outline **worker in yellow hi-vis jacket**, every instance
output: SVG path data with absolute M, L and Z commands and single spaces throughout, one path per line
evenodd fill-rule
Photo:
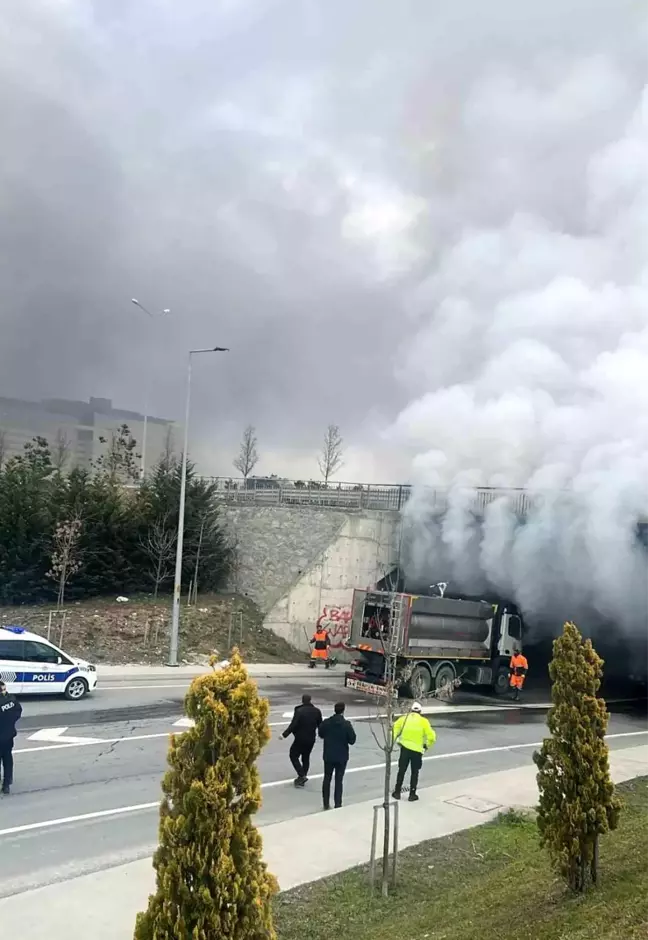
M 397 719 L 394 724 L 393 731 L 393 742 L 400 744 L 400 754 L 395 788 L 392 795 L 394 799 L 400 799 L 404 780 L 407 768 L 411 767 L 409 802 L 418 801 L 417 789 L 420 771 L 424 752 L 436 742 L 436 734 L 429 722 L 422 714 L 422 708 L 418 702 L 414 702 L 409 713 Z

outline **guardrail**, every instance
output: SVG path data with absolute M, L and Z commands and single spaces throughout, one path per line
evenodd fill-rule
M 248 480 L 224 478 L 209 478 L 216 486 L 216 496 L 227 504 L 236 505 L 309 507 L 345 510 L 401 511 L 412 495 L 412 487 L 407 484 L 380 484 L 338 483 L 325 485 L 315 482 L 293 481 L 274 478 L 248 478 Z M 513 510 L 520 516 L 526 515 L 532 504 L 537 504 L 541 496 L 521 489 L 480 487 L 474 490 L 466 489 L 466 507 L 480 516 L 494 500 L 505 497 Z M 449 490 L 429 488 L 420 496 L 431 512 L 443 513 L 448 507 Z
M 342 483 L 327 485 L 298 481 L 250 478 L 246 481 L 221 478 L 210 478 L 216 485 L 216 496 L 227 504 L 265 506 L 295 506 L 348 510 L 401 511 L 410 496 L 411 487 L 407 485 L 393 485 Z

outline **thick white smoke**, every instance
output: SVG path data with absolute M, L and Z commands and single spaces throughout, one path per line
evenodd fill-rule
M 409 575 L 413 578 L 448 577 L 456 588 L 481 590 L 488 586 L 517 600 L 530 616 L 564 619 L 588 610 L 634 634 L 647 631 L 648 556 L 638 545 L 635 528 L 641 516 L 648 521 L 648 56 L 640 68 L 619 49 L 598 49 L 596 56 L 570 57 L 531 56 L 527 63 L 476 72 L 451 118 L 445 122 L 436 152 L 438 184 L 431 211 L 436 252 L 428 274 L 414 292 L 398 373 L 412 394 L 410 403 L 400 414 L 390 436 L 411 450 L 416 491 L 410 505 Z M 520 487 L 536 495 L 525 526 L 517 525 L 515 494 L 492 502 L 485 513 L 483 527 L 474 523 L 472 487 Z M 448 513 L 441 520 L 433 511 L 431 488 L 450 488 Z

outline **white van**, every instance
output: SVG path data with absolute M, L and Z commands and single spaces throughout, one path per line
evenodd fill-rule
M 37 694 L 61 694 L 70 700 L 79 700 L 95 689 L 97 682 L 96 667 L 80 659 L 67 655 L 48 640 L 19 626 L 2 626 L 0 630 L 0 678 L 5 682 L 8 692 L 18 695 Z

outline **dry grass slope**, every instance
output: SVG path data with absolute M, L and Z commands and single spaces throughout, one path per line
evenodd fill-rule
M 51 640 L 70 653 L 98 663 L 160 663 L 168 649 L 171 602 L 167 597 L 154 601 L 148 596 L 117 603 L 115 599 L 100 599 L 66 604 L 63 631 L 61 636 L 62 617 L 57 613 L 52 619 Z M 197 607 L 181 606 L 180 658 L 188 662 L 204 662 L 213 651 L 224 657 L 228 654 L 228 642 L 240 646 L 244 659 L 251 662 L 302 662 L 305 657 L 276 635 L 263 627 L 261 612 L 249 599 L 233 595 L 206 595 L 199 597 Z M 47 635 L 51 607 L 47 606 L 0 607 L 0 625 L 14 624 L 26 627 L 42 635 Z

